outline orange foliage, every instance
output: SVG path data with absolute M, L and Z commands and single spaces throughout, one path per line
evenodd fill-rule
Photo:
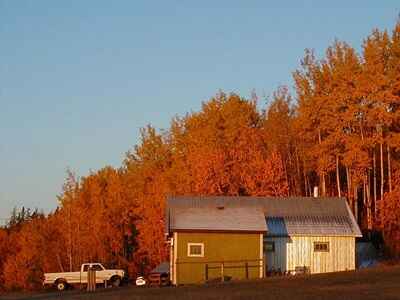
M 394 182 L 394 188 L 392 192 L 386 193 L 384 198 L 380 203 L 380 214 L 381 228 L 385 242 L 392 254 L 400 258 L 400 173 L 398 172 L 395 177 Z
M 203 105 L 200 111 L 174 118 L 169 129 L 158 133 L 151 125 L 141 130 L 141 142 L 128 152 L 121 168 L 106 167 L 79 179 L 69 171 L 56 210 L 48 215 L 24 210 L 15 212 L 6 228 L 0 228 L 0 288 L 13 289 L 34 289 L 40 286 L 43 273 L 76 270 L 85 261 L 99 261 L 111 267 L 124 267 L 132 277 L 139 273 L 147 272 L 168 256 L 164 238 L 164 217 L 166 197 L 170 195 L 229 195 L 264 196 L 311 195 L 314 186 L 319 186 L 326 195 L 346 194 L 359 221 L 371 225 L 372 208 L 377 209 L 378 195 L 372 194 L 378 187 L 387 191 L 394 186 L 381 202 L 380 214 L 385 240 L 394 253 L 399 253 L 400 235 L 400 191 L 398 178 L 389 185 L 391 170 L 398 170 L 400 141 L 400 21 L 391 34 L 375 30 L 364 42 L 361 56 L 346 43 L 337 41 L 327 49 L 325 58 L 318 60 L 311 51 L 307 50 L 300 69 L 293 73 L 297 101 L 294 105 L 287 88 L 280 87 L 261 111 L 255 97 L 249 101 L 237 95 L 220 93 Z M 386 156 L 383 165 L 378 158 L 378 154 Z M 385 150 L 378 152 L 378 145 L 385 146 Z

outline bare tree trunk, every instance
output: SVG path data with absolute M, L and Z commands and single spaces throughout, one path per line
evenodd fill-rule
M 338 197 L 341 197 L 341 191 L 340 182 L 339 165 L 339 157 L 340 156 L 336 155 L 336 179 L 337 183 Z
M 358 186 L 356 185 L 354 185 L 354 191 L 353 206 L 353 210 L 356 221 L 358 222 Z
M 380 145 L 380 159 L 381 177 L 381 184 L 380 189 L 381 187 L 380 195 L 380 199 L 384 198 L 383 197 L 384 191 L 384 175 L 383 158 L 383 142 L 381 142 Z
M 367 203 L 366 198 L 366 181 L 365 176 L 364 174 L 363 181 L 363 185 L 362 189 L 363 195 L 363 205 L 365 208 Z
M 304 186 L 305 196 L 308 196 L 307 179 L 307 177 L 305 169 L 305 164 L 303 160 L 303 170 Z
M 322 176 L 322 196 L 326 196 L 326 185 L 325 174 L 323 171 Z
M 312 191 L 309 178 L 308 177 L 307 175 L 306 177 L 307 184 L 308 190 L 308 195 L 311 196 L 312 195 Z
M 301 189 L 302 191 L 301 184 L 301 177 L 300 162 L 297 147 L 295 148 L 296 164 L 297 176 L 297 180 L 295 180 L 295 184 L 297 192 L 296 191 L 297 195 L 301 194 Z
M 81 217 L 79 217 L 77 227 L 77 240 L 78 256 L 78 265 L 80 265 L 84 262 L 82 260 L 81 245 L 81 238 L 80 229 Z
M 291 189 L 290 188 L 290 183 L 289 181 L 287 169 L 286 162 L 284 162 L 283 158 L 282 161 L 284 169 L 285 176 L 288 188 L 288 191 L 287 196 L 290 196 Z
M 367 229 L 368 227 L 368 210 L 366 200 L 366 186 L 365 173 L 363 177 L 362 192 L 362 201 L 361 218 L 366 218 L 364 212 L 367 212 Z M 361 220 L 362 223 L 362 219 Z
M 372 217 L 371 204 L 370 185 L 370 170 L 367 170 L 367 178 L 365 186 L 366 191 L 365 192 L 366 196 L 367 214 L 367 219 L 368 229 L 372 230 Z
M 56 256 L 58 265 L 59 265 L 60 270 L 63 274 L 64 270 L 61 260 L 59 253 L 57 252 Z
M 393 191 L 392 190 L 391 175 L 391 156 L 390 147 L 387 143 L 387 155 L 388 163 L 387 161 L 388 167 L 388 178 L 389 188 L 389 192 Z
M 374 212 L 374 218 L 376 221 L 377 213 L 377 207 L 376 203 L 377 199 L 377 184 L 376 167 L 376 155 L 375 146 L 374 144 L 373 153 L 373 194 Z
M 352 197 L 351 192 L 351 181 L 349 168 L 350 167 L 346 166 L 346 174 L 347 190 L 348 198 L 349 202 L 351 197 Z
M 71 204 L 69 204 L 69 212 L 68 216 L 69 220 L 68 219 L 69 235 L 69 250 L 68 248 L 69 256 L 69 270 L 71 273 L 73 268 L 72 247 L 72 223 L 71 219 L 72 215 L 71 214 Z
M 325 172 L 323 172 L 325 171 L 321 172 L 322 182 L 321 181 L 322 191 L 322 196 L 326 196 L 326 187 Z M 319 129 L 318 132 L 319 144 L 321 145 L 322 142 L 321 133 Z
M 294 168 L 294 158 L 291 156 L 293 156 L 290 150 L 288 144 L 287 147 L 287 157 L 286 161 L 287 167 L 286 165 L 288 177 L 290 189 L 290 194 L 288 195 L 296 195 L 297 190 L 296 189 L 296 177 Z M 281 155 L 282 157 L 284 156 L 282 155 Z

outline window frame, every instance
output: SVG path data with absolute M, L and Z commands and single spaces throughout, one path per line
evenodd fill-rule
M 270 253 L 275 252 L 275 242 L 273 241 L 264 241 L 264 248 L 266 253 Z M 267 249 L 266 245 L 270 245 L 272 246 L 271 249 Z
M 88 272 L 88 271 L 90 268 L 90 264 L 83 264 L 82 272 Z
M 314 252 L 330 252 L 330 246 L 329 242 L 321 242 L 317 241 L 313 243 L 313 248 Z M 322 248 L 317 246 L 319 245 L 326 245 L 326 249 L 321 249 Z M 317 249 L 318 247 L 319 249 Z
M 190 257 L 204 257 L 204 243 L 195 243 L 189 242 L 187 245 L 187 256 Z M 191 246 L 200 246 L 201 252 L 200 254 L 192 254 L 190 250 L 191 250 Z
M 95 271 L 98 272 L 103 271 L 105 270 L 104 266 L 101 266 L 103 265 L 96 263 L 98 264 L 92 264 L 91 267 L 92 269 L 97 267 L 99 269 Z

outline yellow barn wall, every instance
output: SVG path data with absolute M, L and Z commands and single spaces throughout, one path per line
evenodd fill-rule
M 193 284 L 205 282 L 206 263 L 209 267 L 208 276 L 209 280 L 221 277 L 221 263 L 224 262 L 224 275 L 230 277 L 234 280 L 246 278 L 245 263 L 247 260 L 249 266 L 248 271 L 249 278 L 258 278 L 262 276 L 263 271 L 262 262 L 262 241 L 263 235 L 259 233 L 219 233 L 197 232 L 174 232 L 175 241 L 172 261 L 174 264 L 173 284 Z M 188 257 L 187 248 L 188 243 L 204 243 L 204 257 Z

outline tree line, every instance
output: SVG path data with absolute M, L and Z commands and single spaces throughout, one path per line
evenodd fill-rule
M 43 273 L 77 270 L 82 262 L 98 261 L 110 266 L 125 268 L 131 276 L 148 271 L 168 256 L 164 235 L 165 196 L 174 195 L 312 196 L 314 187 L 318 186 L 321 196 L 337 196 L 346 198 L 364 232 L 381 230 L 390 255 L 400 255 L 400 156 L 400 21 L 391 32 L 375 30 L 363 41 L 361 54 L 343 41 L 336 41 L 327 49 L 324 57 L 318 59 L 311 50 L 307 49 L 298 69 L 293 72 L 295 90 L 292 96 L 287 87 L 280 87 L 265 101 L 254 95 L 247 99 L 235 94 L 220 93 L 202 104 L 200 111 L 173 118 L 167 130 L 157 130 L 150 125 L 142 129 L 140 142 L 130 150 L 119 168 L 105 167 L 80 178 L 68 170 L 56 210 L 48 214 L 24 209 L 14 210 L 7 225 L 0 229 L 0 289 L 34 289 L 40 287 Z

